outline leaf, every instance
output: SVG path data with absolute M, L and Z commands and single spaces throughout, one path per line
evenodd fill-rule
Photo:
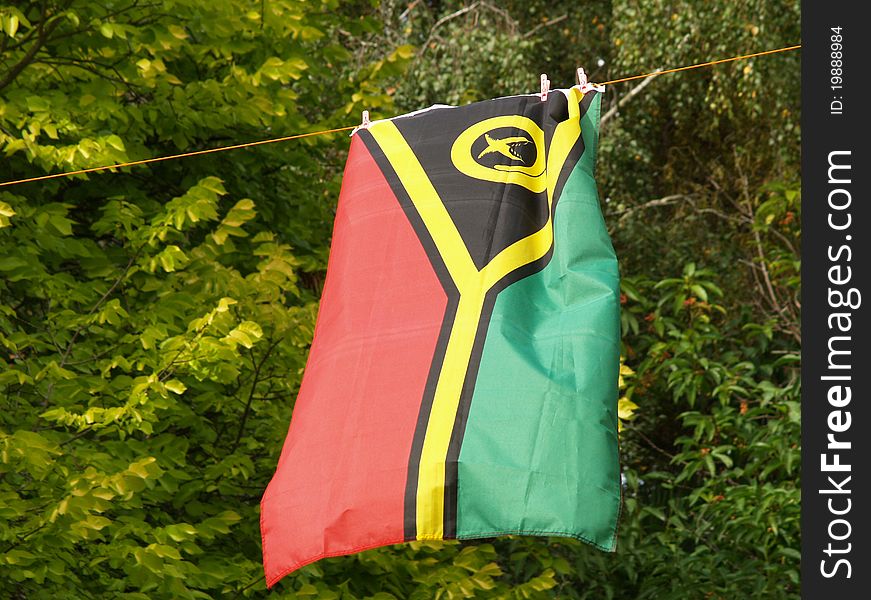
M 147 479 L 156 475 L 160 472 L 160 470 L 154 457 L 148 457 L 130 464 L 127 471 L 142 479 Z
M 68 236 L 72 235 L 72 227 L 73 221 L 72 221 L 61 214 L 49 214 L 48 222 L 61 236 Z
M 11 565 L 27 565 L 32 563 L 37 558 L 33 553 L 20 549 L 13 549 L 4 553 L 0 558 L 4 563 Z
M 137 563 L 141 564 L 153 573 L 160 573 L 163 568 L 163 561 L 153 552 L 147 549 L 138 548 L 133 553 Z
M 634 412 L 638 409 L 638 405 L 625 397 L 621 397 L 618 401 L 618 417 L 621 419 L 627 420 L 634 417 Z
M 165 530 L 168 536 L 174 541 L 179 542 L 191 539 L 197 535 L 197 531 L 195 527 L 186 523 L 180 523 L 167 526 Z
M 0 228 L 8 227 L 11 223 L 11 219 L 16 213 L 10 206 L 4 202 L 0 201 Z
M 168 558 L 172 560 L 181 560 L 181 556 L 177 549 L 171 546 L 163 544 L 153 544 L 147 548 L 160 558 Z
M 106 137 L 105 140 L 108 145 L 115 149 L 123 152 L 125 149 L 124 144 L 122 140 L 119 136 L 113 134 Z
M 712 457 L 709 453 L 703 456 L 703 461 L 708 470 L 711 477 L 716 476 L 716 467 Z
M 197 186 L 201 187 L 218 195 L 225 195 L 227 192 L 221 179 L 213 176 L 209 176 L 199 181 Z
M 169 24 L 167 29 L 174 37 L 180 40 L 187 39 L 189 37 L 187 33 L 184 28 L 178 25 L 174 24 Z
M 15 256 L 7 256 L 3 257 L 0 257 L 0 271 L 11 271 L 16 270 L 22 267 L 27 267 L 28 265 L 27 261 Z
M 181 381 L 177 380 L 170 380 L 164 383 L 165 387 L 171 391 L 177 394 L 182 394 L 188 389 Z
M 190 261 L 182 250 L 177 245 L 169 245 L 157 255 L 157 259 L 165 272 L 174 272 L 178 267 L 182 267 Z
M 414 57 L 416 53 L 415 47 L 411 45 L 403 45 L 396 48 L 395 55 L 403 59 L 408 59 Z
M 22 371 L 15 369 L 8 369 L 0 373 L 0 384 L 5 384 L 7 385 L 13 382 L 23 386 L 26 383 L 33 383 L 33 378 Z
M 18 29 L 19 23 L 19 19 L 16 14 L 12 14 L 7 16 L 3 19 L 2 25 L 4 30 L 8 36 L 14 38 Z
M 262 335 L 262 331 L 259 325 L 253 322 L 245 321 L 228 333 L 224 340 L 233 343 L 238 343 L 247 348 L 251 348 Z
M 99 531 L 108 526 L 112 523 L 108 518 L 95 515 L 89 515 L 87 518 L 77 523 L 77 527 Z

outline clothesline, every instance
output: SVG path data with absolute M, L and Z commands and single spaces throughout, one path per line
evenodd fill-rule
M 608 85 L 660 75 L 693 69 L 711 66 L 728 62 L 743 60 L 755 57 L 794 50 L 801 48 L 801 44 L 749 54 L 695 64 L 691 65 L 652 72 L 640 75 L 631 76 L 604 82 L 598 85 Z
M 0 187 L 4 187 L 31 182 L 60 178 L 112 169 L 148 164 L 159 162 L 262 145 L 288 141 L 308 137 L 330 134 L 354 129 L 357 125 L 261 140 L 233 145 L 157 157 L 46 175 L 4 182 L 0 182 Z M 657 71 L 606 81 L 597 85 L 609 85 L 682 71 L 712 66 L 724 63 L 743 60 L 760 56 L 796 50 L 802 48 L 800 44 L 786 47 L 747 54 L 680 67 Z

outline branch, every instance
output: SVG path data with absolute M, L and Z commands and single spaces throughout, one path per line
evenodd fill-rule
M 407 7 L 399 16 L 399 20 L 402 21 L 406 20 L 413 9 L 419 4 L 421 0 L 415 0 L 410 3 Z
M 238 590 L 237 594 L 234 598 L 239 598 L 243 596 L 244 592 L 265 579 L 265 575 L 262 575 L 256 579 L 252 581 L 244 587 Z
M 634 97 L 638 94 L 654 80 L 662 69 L 657 69 L 654 74 L 646 78 L 634 87 L 613 106 L 600 118 L 600 129 L 611 119 L 618 115 L 620 109 Z
M 479 8 L 486 9 L 499 15 L 506 21 L 512 34 L 516 33 L 516 23 L 511 17 L 509 13 L 498 7 L 483 1 L 476 1 L 471 4 L 445 16 L 437 20 L 430 30 L 430 32 L 420 51 L 420 56 L 423 56 L 426 52 L 435 35 L 435 31 L 444 24 L 452 20 Z M 562 20 L 562 18 L 558 18 L 556 21 Z
M 541 29 L 558 23 L 566 19 L 568 16 L 566 13 L 556 18 L 538 25 L 528 32 L 522 35 L 522 39 L 526 39 L 530 37 L 534 34 Z
M 236 438 L 230 450 L 230 454 L 234 453 L 241 441 L 245 426 L 249 417 L 256 389 L 259 382 L 259 376 L 262 368 L 273 351 L 278 346 L 281 341 L 281 336 L 280 338 L 268 347 L 260 361 L 256 364 L 248 398 L 242 417 Z
M 423 56 L 428 48 L 437 28 L 449 21 L 473 10 L 479 6 L 480 2 L 474 2 L 473 4 L 458 10 L 437 20 L 436 22 L 430 30 L 429 36 L 421 48 L 420 55 Z
M 684 194 L 674 194 L 657 199 L 651 200 L 642 204 L 614 213 L 615 216 L 619 215 L 618 223 L 622 223 L 627 218 L 638 211 L 650 208 L 672 205 L 682 200 L 691 200 L 693 196 Z
M 6 87 L 13 82 L 16 78 L 34 59 L 36 55 L 49 39 L 50 34 L 57 28 L 61 22 L 62 12 L 47 18 L 44 7 L 41 15 L 42 19 L 39 23 L 36 29 L 37 35 L 36 39 L 20 61 L 14 65 L 0 81 L 0 90 Z M 70 2 L 62 9 L 65 10 L 69 7 Z
M 124 79 L 115 67 L 103 65 L 92 61 L 84 61 L 60 59 L 42 59 L 34 62 L 40 64 L 75 67 L 81 69 L 113 83 L 118 83 L 126 87 L 129 92 L 136 93 L 139 87 Z M 110 75 L 90 66 L 92 63 L 107 69 L 110 69 L 116 73 L 116 78 Z
M 66 445 L 83 437 L 92 431 L 93 426 L 89 425 L 84 429 L 77 433 L 71 437 L 64 441 L 59 443 L 59 446 L 62 447 Z
M 632 431 L 640 436 L 650 447 L 671 459 L 675 459 L 675 455 L 663 449 L 656 444 L 647 436 L 642 432 L 640 428 L 631 428 L 631 432 Z
M 129 260 L 122 272 L 108 290 L 102 296 L 87 314 L 86 319 L 95 313 L 122 282 L 144 247 L 144 245 L 137 250 L 137 251 Z M 81 332 L 88 323 L 86 321 L 77 328 L 69 342 L 58 366 L 63 367 L 66 363 L 74 344 L 79 336 Z
M 0 90 L 8 86 L 34 59 L 37 53 L 46 41 L 46 35 L 40 23 L 39 34 L 36 40 L 20 61 L 11 68 L 0 82 Z
M 778 315 L 783 315 L 786 309 L 785 307 L 781 305 L 780 300 L 775 292 L 769 273 L 766 262 L 766 257 L 762 245 L 761 238 L 758 231 L 754 227 L 753 234 L 761 273 L 765 284 L 764 288 L 768 293 L 772 307 Z

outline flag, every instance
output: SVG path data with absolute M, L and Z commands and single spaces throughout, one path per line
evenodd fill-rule
M 459 107 L 439 106 L 375 123 L 353 134 L 338 205 L 326 280 L 311 349 L 277 470 L 261 501 L 264 569 L 270 586 L 287 574 L 318 559 L 411 540 L 470 539 L 515 534 L 575 537 L 608 552 L 614 549 L 620 500 L 616 410 L 619 357 L 618 265 L 601 215 L 594 175 L 601 93 L 576 88 L 551 91 L 545 101 L 535 94 L 501 98 Z

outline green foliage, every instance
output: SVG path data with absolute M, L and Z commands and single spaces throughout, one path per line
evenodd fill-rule
M 40 597 L 39 584 L 75 585 L 84 597 L 102 592 L 144 592 L 172 597 L 197 597 L 202 590 L 231 590 L 242 580 L 256 578 L 259 568 L 255 513 L 259 489 L 251 480 L 274 466 L 265 442 L 280 439 L 286 426 L 286 407 L 298 382 L 304 348 L 310 339 L 314 316 L 313 302 L 296 302 L 296 258 L 267 231 L 246 238 L 245 224 L 255 218 L 252 201 L 242 199 L 222 216 L 217 209 L 224 190 L 219 179 L 209 176 L 150 213 L 123 200 L 107 200 L 99 210 L 71 220 L 73 206 L 18 204 L 14 225 L 4 231 L 2 342 L 7 352 L 2 442 L 2 470 L 6 524 L 0 534 L 6 547 L 5 581 L 20 584 L 29 597 Z M 240 256 L 250 256 L 248 268 L 238 265 Z
M 394 43 L 409 43 L 418 48 L 416 58 L 408 72 L 408 84 L 399 87 L 396 92 L 397 102 L 403 109 L 412 110 L 433 104 L 463 104 L 495 97 L 537 92 L 540 84 L 539 76 L 545 64 L 554 87 L 568 87 L 574 83 L 578 45 L 583 44 L 587 59 L 593 61 L 607 55 L 608 39 L 604 23 L 610 2 L 596 0 L 582 4 L 564 0 L 544 2 L 512 2 L 461 2 L 431 3 L 432 11 L 420 3 L 384 2 L 383 18 L 390 26 L 388 37 Z M 589 64 L 595 73 L 596 64 Z
M 800 260 L 798 56 L 794 53 L 662 77 L 631 98 L 632 82 L 608 89 L 606 110 L 626 100 L 604 123 L 599 165 L 603 203 L 622 266 L 624 362 L 621 404 L 624 504 L 618 553 L 605 554 L 572 540 L 506 537 L 478 542 L 414 543 L 326 560 L 305 567 L 267 593 L 261 577 L 258 502 L 277 461 L 313 332 L 347 136 L 326 136 L 94 175 L 0 188 L 0 596 L 16 598 L 205 598 L 274 596 L 292 598 L 687 598 L 793 598 L 798 596 Z M 564 88 L 581 62 L 597 81 L 795 43 L 799 33 L 798 2 L 501 2 L 391 2 L 175 0 L 165 2 L 51 0 L 0 5 L 0 179 L 6 180 L 354 124 L 363 108 L 383 117 L 437 102 L 457 103 L 536 90 L 541 71 Z
M 669 564 L 657 562 L 639 590 L 639 597 L 682 597 L 687 585 L 716 597 L 733 597 L 737 591 L 762 597 L 788 597 L 796 594 L 798 585 L 800 425 L 799 355 L 782 347 L 773 336 L 771 323 L 754 324 L 747 314 L 730 318 L 730 311 L 714 301 L 724 295 L 711 280 L 715 273 L 687 264 L 681 277 L 654 282 L 643 278 L 628 282 L 638 299 L 627 303 L 626 311 L 635 322 L 645 323 L 630 349 L 638 358 L 637 376 L 630 385 L 629 396 L 667 400 L 658 405 L 662 415 L 643 412 L 630 428 L 639 431 L 632 443 L 643 447 L 626 449 L 626 520 L 641 526 L 647 535 L 655 532 L 657 545 L 678 553 Z M 636 531 L 624 532 L 623 543 L 632 543 Z

